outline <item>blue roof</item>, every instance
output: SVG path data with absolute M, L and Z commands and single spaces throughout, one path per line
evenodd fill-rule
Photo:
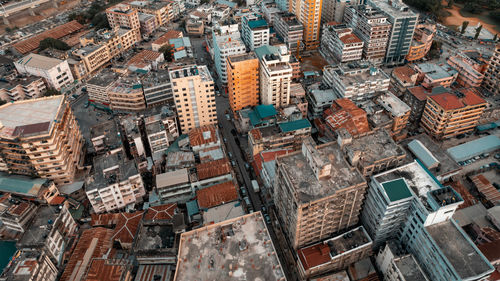
M 259 59 L 262 59 L 265 55 L 272 54 L 278 55 L 280 53 L 278 48 L 274 46 L 266 45 L 259 47 L 254 50 L 255 53 Z
M 260 27 L 264 27 L 268 26 L 267 21 L 264 19 L 256 19 L 258 20 L 254 20 L 248 21 L 248 25 L 250 28 L 251 29 L 259 28 Z
M 273 105 L 259 105 L 255 107 L 254 110 L 257 114 L 260 119 L 263 119 L 269 117 L 274 116 L 278 113 L 277 112 Z
M 178 60 L 182 58 L 184 58 L 188 56 L 186 50 L 180 50 L 182 51 L 175 52 L 174 55 L 174 60 Z
M 439 164 L 439 162 L 429 150 L 418 140 L 412 140 L 408 145 L 409 150 L 428 168 L 433 168 L 434 166 Z
M 188 215 L 189 216 L 191 216 L 199 213 L 199 209 L 197 200 L 191 200 L 193 201 L 188 201 L 186 204 Z
M 301 119 L 297 120 L 283 123 L 280 123 L 279 126 L 282 132 L 288 132 L 302 129 L 306 128 L 310 128 L 311 126 L 310 122 L 306 119 Z
M 25 176 L 17 175 L 11 175 L 2 172 L 0 175 L 0 191 L 5 192 L 13 193 L 33 197 L 37 197 L 39 191 L 44 183 L 47 182 L 47 179 L 33 178 Z
M 176 48 L 187 47 L 187 48 L 191 47 L 191 43 L 189 37 L 183 37 L 181 38 L 173 38 L 169 40 L 169 42 L 172 46 L 173 44 L 175 49 Z
M 237 4 L 237 3 L 225 0 L 217 0 L 216 2 L 219 4 L 223 4 L 228 6 L 232 8 L 235 8 Z
M 449 148 L 447 151 L 453 159 L 457 162 L 467 160 L 478 155 L 496 150 L 500 148 L 500 138 L 494 135 L 490 135 L 471 141 L 470 141 L 460 145 Z

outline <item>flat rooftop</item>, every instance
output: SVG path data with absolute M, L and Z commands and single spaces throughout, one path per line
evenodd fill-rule
M 172 224 L 159 224 L 145 225 L 143 224 L 140 229 L 135 242 L 134 251 L 138 254 L 152 254 L 169 253 L 175 256 L 176 252 L 176 249 L 174 249 L 175 241 L 175 235 Z
M 188 169 L 186 168 L 182 169 L 181 169 L 156 175 L 156 185 L 158 188 L 162 188 L 176 185 L 189 183 L 189 180 Z
M 200 76 L 202 81 L 208 82 L 213 80 L 207 67 L 207 66 L 203 65 L 199 66 L 195 65 L 192 65 L 188 66 L 179 68 L 175 68 L 170 71 L 170 80 L 173 81 L 171 80 L 182 78 L 196 76 Z
M 439 65 L 435 63 L 422 63 L 417 65 L 418 69 L 423 73 L 428 76 L 433 80 L 438 80 L 445 79 L 451 77 L 457 73 L 457 71 L 451 68 L 449 68 Z
M 493 272 L 494 269 L 484 256 L 480 253 L 478 249 L 474 247 L 471 241 L 465 237 L 465 233 L 459 230 L 457 226 L 450 220 L 446 220 L 446 221 L 426 227 L 425 228 L 437 246 L 456 271 L 462 280 L 475 280 L 485 276 L 489 273 Z
M 244 61 L 257 59 L 257 57 L 255 53 L 254 52 L 250 52 L 250 53 L 239 54 L 228 57 L 231 62 L 239 62 Z
M 20 175 L 9 174 L 4 172 L 0 172 L 0 192 L 19 194 L 19 195 L 31 197 L 37 197 L 44 184 L 48 182 L 48 179 L 36 178 Z
M 64 99 L 63 95 L 54 96 L 29 100 L 25 100 L 12 103 L 8 103 L 0 107 L 0 137 L 12 138 L 18 136 L 24 136 L 26 137 L 49 132 L 51 127 L 58 116 L 61 107 L 63 107 Z
M 400 117 L 404 115 L 411 110 L 409 106 L 397 97 L 391 93 L 389 92 L 388 92 L 381 95 L 377 98 L 377 102 L 387 111 L 391 113 L 394 117 Z
M 117 80 L 119 76 L 119 74 L 115 72 L 108 69 L 104 69 L 96 75 L 87 82 L 87 84 L 94 85 L 101 87 L 103 87 L 110 86 L 113 82 Z
M 372 0 L 369 2 L 373 3 L 380 9 L 384 12 L 393 17 L 398 18 L 413 16 L 417 17 L 417 15 L 405 4 L 400 0 L 389 1 L 385 0 Z
M 117 126 L 114 120 L 103 122 L 91 127 L 90 130 L 90 134 L 91 140 L 98 138 L 103 138 L 105 147 L 111 149 L 117 148 L 121 146 L 121 139 L 119 131 Z
M 359 171 L 348 164 L 340 148 L 335 141 L 334 142 L 316 146 L 317 153 L 318 158 L 326 163 L 331 163 L 331 168 L 330 177 L 318 180 L 302 151 L 297 151 L 293 153 L 279 157 L 278 160 L 279 165 L 283 165 L 285 175 L 293 186 L 293 192 L 299 202 L 305 203 L 323 198 L 327 196 L 335 194 L 337 191 L 357 185 L 365 184 L 365 181 Z
M 210 225 L 191 231 L 182 234 L 180 241 L 177 266 L 174 281 L 186 280 L 199 280 L 201 275 L 206 280 L 263 280 L 270 281 L 274 280 L 285 281 L 286 279 L 261 213 L 260 211 L 233 219 Z
M 428 280 L 415 260 L 412 255 L 407 255 L 397 259 L 394 261 L 399 270 L 405 279 L 405 280 L 418 281 L 428 281 Z
M 403 178 L 393 180 L 382 183 L 382 186 L 385 192 L 389 198 L 392 202 L 397 201 L 411 197 L 412 197 L 412 194 L 408 186 Z
M 104 188 L 108 186 L 125 180 L 132 176 L 140 174 L 139 173 L 134 160 L 128 160 L 123 151 L 118 152 L 110 155 L 102 155 L 94 158 L 93 174 L 92 174 L 86 178 L 86 190 L 90 191 L 96 189 Z M 105 169 L 109 169 L 104 174 Z
M 326 66 L 324 70 L 327 71 L 332 71 L 336 73 L 342 83 L 346 86 L 352 86 L 356 84 L 364 84 L 370 82 L 374 82 L 380 80 L 390 80 L 389 76 L 383 71 L 375 67 L 370 65 L 369 63 L 362 62 L 360 63 L 345 63 L 338 66 Z

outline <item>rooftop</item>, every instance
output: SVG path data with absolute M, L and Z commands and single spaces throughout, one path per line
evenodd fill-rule
M 372 0 L 370 1 L 376 5 L 376 6 L 387 14 L 391 16 L 397 18 L 413 16 L 416 17 L 418 16 L 405 4 L 400 0 L 389 1 L 385 0 Z
M 500 148 L 500 138 L 494 135 L 489 135 L 452 147 L 447 149 L 447 151 L 453 159 L 457 162 L 466 160 L 471 158 L 482 153 L 496 150 Z
M 334 194 L 343 189 L 358 185 L 365 185 L 365 181 L 357 169 L 353 168 L 347 163 L 341 150 L 335 142 L 325 144 L 316 146 L 316 156 L 319 161 L 331 164 L 331 168 L 329 177 L 318 180 L 314 172 L 308 163 L 308 161 L 302 152 L 298 151 L 281 156 L 277 159 L 278 165 L 283 165 L 283 171 L 285 175 L 289 180 L 292 185 L 293 194 L 297 197 L 298 201 L 305 203 L 317 200 Z
M 283 133 L 299 130 L 307 128 L 311 128 L 311 126 L 310 122 L 306 119 L 300 119 L 298 120 L 280 123 L 278 125 Z
M 64 105 L 64 95 L 61 95 L 29 100 L 25 100 L 12 103 L 8 103 L 0 107 L 0 137 L 12 138 L 13 137 L 27 137 L 44 133 L 48 133 L 50 129 L 59 116 L 59 111 Z
M 195 162 L 194 152 L 180 151 L 171 151 L 173 152 L 168 152 L 166 165 L 167 169 L 174 168 L 182 167 L 186 165 L 190 166 L 194 166 Z
M 195 128 L 189 131 L 189 140 L 191 147 L 200 146 L 210 144 L 214 144 L 220 141 L 219 140 L 217 129 L 214 125 L 206 125 L 204 126 Z
M 110 281 L 120 281 L 124 279 L 131 274 L 131 265 L 129 260 L 124 259 L 116 260 L 118 259 L 101 258 L 99 259 L 93 259 L 90 267 L 87 273 L 85 281 L 99 281 L 103 280 Z
M 86 190 L 88 191 L 96 189 L 104 188 L 108 186 L 125 180 L 139 173 L 134 161 L 127 158 L 123 151 L 121 151 L 108 155 L 101 155 L 94 158 L 93 173 L 86 178 Z
M 198 204 L 201 209 L 205 209 L 213 207 L 233 201 L 238 200 L 238 193 L 234 184 L 232 181 L 228 181 L 201 189 L 196 191 L 196 193 Z
M 18 175 L 14 175 L 2 172 L 0 172 L 0 192 L 16 194 L 29 197 L 37 197 L 44 184 L 48 182 L 48 179 L 34 178 L 26 176 Z
M 139 68 L 144 67 L 148 65 L 152 62 L 157 60 L 157 59 L 164 54 L 157 52 L 151 50 L 145 49 L 133 56 L 127 63 L 127 65 L 131 66 L 135 66 Z
M 426 230 L 444 256 L 456 271 L 461 279 L 466 280 L 479 279 L 487 275 L 488 271 L 490 274 L 494 269 L 486 259 L 468 238 L 464 232 L 460 230 L 458 226 L 450 220 L 446 220 L 446 221 L 425 227 Z
M 232 63 L 236 62 L 240 62 L 244 61 L 257 59 L 257 57 L 255 53 L 254 52 L 250 52 L 250 53 L 239 54 L 230 56 L 228 58 Z
M 297 254 L 302 266 L 305 270 L 328 263 L 332 260 L 345 253 L 363 247 L 371 247 L 371 240 L 370 238 L 362 226 L 335 237 L 310 246 L 299 249 Z
M 48 235 L 52 228 L 54 223 L 61 213 L 58 207 L 52 206 L 43 206 L 38 208 L 35 216 L 29 227 L 18 243 L 21 247 L 34 248 L 42 247 L 45 243 Z
M 390 92 L 386 92 L 379 96 L 378 95 L 377 101 L 385 110 L 389 112 L 395 117 L 399 117 L 403 116 L 409 112 L 411 110 L 409 106 L 397 97 L 391 93 Z
M 422 63 L 416 65 L 418 71 L 423 73 L 431 79 L 433 80 L 437 80 L 446 79 L 453 76 L 457 74 L 457 71 L 451 68 L 442 66 L 435 63 Z
M 208 280 L 264 280 L 268 281 L 277 280 L 282 281 L 286 279 L 261 213 L 256 212 L 236 218 L 210 225 L 181 234 L 177 266 L 174 281 L 189 280 L 197 280 L 201 275 Z
M 347 98 L 342 98 L 334 100 L 330 109 L 325 110 L 324 115 L 326 115 L 325 120 L 328 125 L 333 130 L 344 128 L 353 136 L 368 133 L 370 129 L 367 117 L 367 113 L 362 109 L 356 106 L 354 102 Z
M 183 37 L 183 33 L 181 31 L 175 30 L 170 30 L 164 33 L 164 34 L 154 41 L 153 40 L 152 44 L 161 45 L 159 46 L 169 43 L 169 40 L 173 38 L 179 38 Z
M 191 65 L 187 66 L 183 66 L 178 68 L 172 68 L 170 72 L 170 80 L 173 81 L 173 80 L 188 77 L 198 76 L 199 75 L 202 81 L 207 82 L 213 82 L 213 80 L 207 67 L 207 66 L 203 65 L 199 66 L 195 65 Z
M 144 220 L 147 221 L 167 221 L 172 220 L 175 213 L 176 207 L 177 209 L 177 204 L 173 203 L 171 204 L 166 204 L 155 206 L 149 207 L 146 212 L 144 216 Z
M 392 75 L 396 76 L 401 82 L 405 83 L 409 83 L 413 84 L 415 81 L 412 80 L 412 76 L 416 75 L 417 73 L 414 69 L 407 65 L 403 66 L 400 66 L 393 69 Z
M 361 84 L 383 80 L 390 80 L 389 76 L 385 72 L 365 61 L 344 63 L 336 66 L 329 65 L 324 67 L 324 72 L 329 72 L 336 75 L 340 79 L 341 83 L 347 87 L 353 87 L 354 85 Z
M 37 270 L 39 265 L 38 261 L 41 255 L 40 251 L 32 249 L 23 249 L 17 252 L 11 253 L 16 255 L 9 264 L 7 264 L 0 276 L 1 280 L 16 281 L 28 281 L 32 280 L 32 276 L 37 276 Z
M 49 70 L 57 66 L 64 61 L 55 58 L 49 57 L 44 56 L 32 53 L 18 60 L 17 63 L 27 67 L 37 68 L 40 69 Z
M 218 160 L 206 162 L 205 163 L 197 164 L 196 167 L 198 178 L 200 180 L 216 177 L 228 174 L 231 172 L 231 167 L 228 159 L 227 158 L 223 158 Z
M 482 104 L 486 105 L 488 103 L 476 94 L 470 89 L 463 89 L 454 93 L 447 92 L 445 93 L 431 95 L 429 98 L 436 102 L 437 104 L 445 110 L 455 110 L 471 106 L 481 105 Z
M 203 221 L 205 225 L 210 224 L 218 223 L 230 219 L 236 218 L 245 215 L 245 212 L 240 202 L 236 201 L 231 202 L 216 206 L 206 210 L 204 210 L 203 215 Z
M 156 175 L 156 185 L 158 188 L 162 188 L 182 184 L 189 183 L 189 180 L 188 169 L 186 168 L 182 169 L 181 169 Z
M 119 74 L 111 70 L 105 68 L 100 72 L 89 80 L 88 79 L 87 84 L 95 85 L 101 87 L 106 87 L 111 86 L 112 82 L 116 81 L 118 79 L 119 75 Z
M 268 24 L 266 20 L 261 18 L 262 19 L 257 19 L 248 21 L 248 25 L 250 29 L 257 29 L 268 28 Z
M 90 137 L 93 142 L 99 139 L 103 139 L 103 142 L 107 149 L 113 149 L 121 147 L 121 138 L 120 133 L 116 124 L 114 120 L 110 120 L 105 122 L 99 123 L 95 125 L 90 128 Z
M 151 276 L 159 276 L 159 279 L 153 281 L 170 281 L 172 277 L 171 276 L 174 269 L 173 265 L 165 264 L 139 264 L 138 270 L 134 281 L 151 281 Z
M 395 263 L 400 272 L 403 276 L 405 279 L 403 280 L 414 281 L 428 281 L 427 277 L 424 274 L 412 255 L 407 255 L 402 257 L 401 257 L 394 260 Z
M 408 186 L 403 178 L 399 178 L 391 181 L 389 181 L 382 183 L 382 187 L 383 187 L 385 192 L 389 198 L 389 200 L 393 202 L 412 197 L 412 193 L 410 191 Z
M 143 216 L 144 211 L 139 211 L 132 213 L 128 213 L 122 212 L 117 214 L 117 222 L 115 227 L 114 232 L 111 238 L 114 241 L 118 241 L 121 243 L 132 243 L 136 235 L 138 228 Z

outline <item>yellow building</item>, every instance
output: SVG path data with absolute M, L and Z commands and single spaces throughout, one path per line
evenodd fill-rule
M 290 0 L 289 11 L 297 16 L 297 18 L 304 27 L 303 41 L 307 49 L 315 49 L 319 46 L 320 32 L 321 27 L 320 25 L 321 21 L 322 5 L 322 0 Z
M 70 106 L 62 95 L 9 103 L 0 107 L 0 170 L 15 174 L 20 174 L 51 179 L 58 185 L 62 185 L 72 183 L 77 169 L 81 164 L 81 152 L 84 141 Z
M 167 2 L 147 1 L 134 1 L 129 4 L 138 11 L 138 12 L 148 14 L 155 16 L 155 22 L 157 27 L 161 26 L 167 23 L 171 20 L 169 11 L 171 10 L 171 3 Z
M 123 27 L 135 30 L 137 31 L 138 40 L 140 40 L 140 35 L 139 31 L 140 29 L 140 25 L 138 11 L 127 4 L 121 3 L 106 9 L 106 14 L 109 24 L 111 28 L 119 27 Z
M 424 23 L 426 24 L 419 24 L 416 26 L 412 42 L 407 57 L 407 61 L 412 61 L 419 60 L 425 57 L 428 52 L 430 51 L 432 44 L 436 31 L 436 24 L 430 24 Z
M 182 134 L 186 134 L 192 129 L 206 125 L 217 124 L 217 117 L 214 88 L 214 83 L 207 66 L 187 65 L 187 66 L 170 67 L 170 80 L 172 84 L 172 88 L 179 121 Z
M 259 62 L 254 52 L 251 53 L 235 55 L 227 58 L 228 87 L 229 103 L 232 111 L 235 113 L 243 108 L 255 106 L 259 104 Z
M 462 89 L 455 92 L 447 92 L 429 96 L 427 100 L 421 120 L 421 125 L 427 133 L 437 139 L 443 139 L 450 138 L 454 136 L 472 131 L 477 124 L 483 112 L 487 106 L 487 102 L 469 89 Z
M 134 77 L 121 77 L 115 82 L 114 82 L 112 87 L 108 89 L 107 94 L 110 104 L 111 109 L 117 111 L 140 111 L 146 109 L 145 99 L 143 91 L 142 86 L 139 80 Z

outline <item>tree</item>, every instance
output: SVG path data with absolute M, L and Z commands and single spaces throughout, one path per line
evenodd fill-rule
M 71 49 L 69 48 L 71 47 L 64 42 L 60 40 L 53 38 L 48 37 L 40 41 L 39 48 L 41 50 L 43 50 L 47 48 L 51 48 L 64 51 Z
M 474 38 L 474 39 L 478 39 L 479 36 L 483 26 L 481 25 L 479 25 L 477 29 L 476 27 L 476 32 Z
M 454 3 L 454 1 L 452 0 L 448 0 L 447 7 L 448 8 L 452 8 L 452 7 Z
M 78 13 L 74 12 L 76 13 L 70 13 L 72 14 L 68 15 L 68 21 L 72 21 L 75 20 L 81 24 L 85 24 L 87 21 L 84 13 Z
M 495 34 L 493 38 L 493 42 L 496 42 L 498 38 L 498 34 Z
M 442 43 L 443 42 L 439 41 L 434 40 L 432 43 L 431 48 L 428 54 L 428 57 L 431 59 L 439 59 L 441 53 Z
M 91 23 L 96 30 L 101 29 L 108 29 L 110 28 L 109 23 L 107 17 L 105 13 L 100 13 L 96 15 L 92 18 Z
M 171 62 L 173 59 L 173 47 L 171 45 L 167 44 L 163 46 L 159 49 L 159 52 L 163 53 L 166 61 Z
M 464 34 L 466 29 L 469 24 L 469 21 L 464 21 L 462 24 L 461 30 L 460 33 L 463 34 Z
M 8 102 L 6 100 L 0 99 L 0 106 L 5 104 Z
M 47 88 L 46 92 L 42 95 L 45 97 L 59 95 L 61 95 L 61 92 L 53 88 Z

